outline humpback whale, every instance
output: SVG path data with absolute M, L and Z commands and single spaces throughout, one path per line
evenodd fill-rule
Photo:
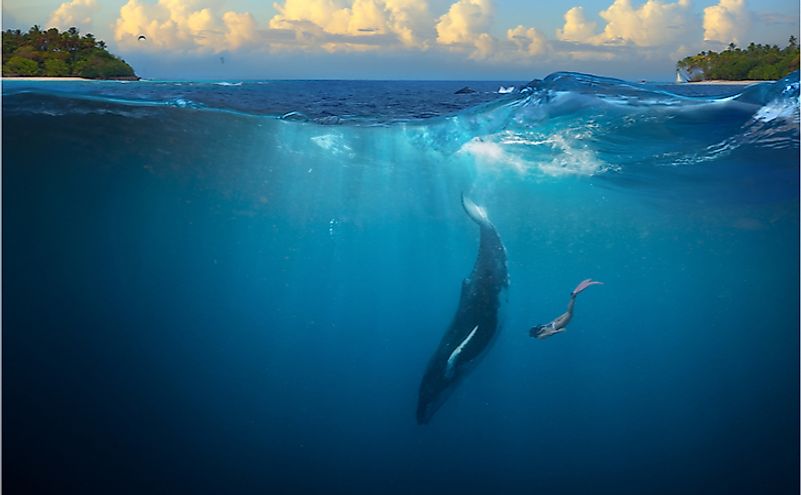
M 429 362 L 420 384 L 417 411 L 417 424 L 427 423 L 452 390 L 492 341 L 499 327 L 500 294 L 508 285 L 507 257 L 505 248 L 485 209 L 462 195 L 462 204 L 466 214 L 480 227 L 480 239 L 478 252 L 472 272 L 462 283 L 460 299 L 454 317 Z

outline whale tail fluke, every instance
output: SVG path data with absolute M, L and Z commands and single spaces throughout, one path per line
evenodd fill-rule
M 471 200 L 462 193 L 462 204 L 465 211 L 471 219 L 481 226 L 490 226 L 492 225 L 485 209 Z

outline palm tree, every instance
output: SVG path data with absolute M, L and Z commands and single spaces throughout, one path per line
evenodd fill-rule
M 46 44 L 44 41 L 43 33 L 40 28 L 40 26 L 35 24 L 28 30 L 29 41 L 36 49 L 42 51 L 46 49 Z
M 95 48 L 96 44 L 96 40 L 92 34 L 88 33 L 81 38 L 81 44 L 80 42 L 81 49 L 90 49 Z
M 75 63 L 76 53 L 78 49 L 80 41 L 77 28 L 72 27 L 67 30 L 61 33 L 61 39 L 63 48 L 70 53 L 70 63 Z
M 49 28 L 45 33 L 45 37 L 47 49 L 52 51 L 54 50 L 58 50 L 60 42 L 60 37 L 58 29 L 54 28 Z

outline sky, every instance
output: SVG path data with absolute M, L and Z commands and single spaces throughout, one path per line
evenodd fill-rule
M 799 0 L 579 0 L 563 2 L 524 0 L 278 0 L 274 2 L 246 0 L 2 0 L 2 29 L 27 29 L 33 25 L 63 29 L 74 26 L 107 42 L 110 50 L 130 63 L 141 77 L 169 79 L 427 79 L 528 81 L 562 69 L 636 80 L 670 81 L 674 78 L 676 61 L 705 49 L 721 50 L 732 42 L 743 46 L 751 42 L 785 45 L 790 35 L 799 36 Z

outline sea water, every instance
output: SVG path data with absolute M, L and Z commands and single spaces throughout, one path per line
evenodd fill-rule
M 3 486 L 10 493 L 320 493 L 374 494 L 797 493 L 799 474 L 799 129 L 799 77 L 745 87 L 638 84 L 580 74 L 558 73 L 530 83 L 488 82 L 250 81 L 105 83 L 3 82 L 2 201 Z M 511 284 L 504 295 L 503 326 L 494 344 L 426 426 L 415 423 L 417 391 L 424 369 L 456 309 L 460 288 L 475 259 L 479 232 L 459 205 L 462 192 L 486 208 L 507 249 Z M 528 328 L 562 314 L 575 284 L 588 277 L 605 282 L 580 294 L 568 331 L 539 342 L 528 337 Z M 453 94 L 466 85 L 476 93 Z

